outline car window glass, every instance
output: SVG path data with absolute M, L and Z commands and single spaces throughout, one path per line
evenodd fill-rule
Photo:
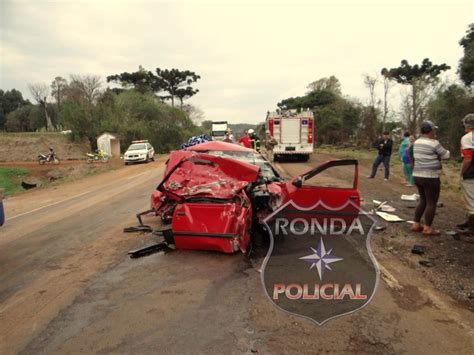
M 337 166 L 331 167 L 308 179 L 303 179 L 303 186 L 316 186 L 320 187 L 343 188 L 353 188 L 354 182 L 355 167 L 352 165 L 348 165 L 346 166 Z
M 141 150 L 146 149 L 146 145 L 144 144 L 135 144 L 131 145 L 128 149 L 129 150 Z

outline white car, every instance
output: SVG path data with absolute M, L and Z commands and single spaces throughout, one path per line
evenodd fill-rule
M 127 150 L 124 155 L 124 159 L 125 165 L 132 163 L 141 162 L 145 162 L 154 161 L 154 157 L 155 153 L 154 149 L 151 144 L 146 141 L 132 141 L 132 143 Z

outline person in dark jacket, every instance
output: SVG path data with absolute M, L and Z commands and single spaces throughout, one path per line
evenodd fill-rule
M 376 146 L 378 150 L 378 154 L 374 162 L 372 167 L 372 171 L 368 178 L 374 178 L 377 172 L 379 166 L 383 161 L 384 167 L 384 179 L 386 182 L 389 178 L 390 168 L 390 159 L 392 152 L 393 141 L 390 139 L 389 132 L 383 132 L 383 137 L 377 141 Z

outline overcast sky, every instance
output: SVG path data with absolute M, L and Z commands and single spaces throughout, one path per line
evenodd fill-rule
M 193 70 L 202 77 L 195 86 L 201 91 L 188 101 L 204 111 L 206 119 L 256 123 L 264 119 L 267 110 L 274 109 L 281 99 L 305 94 L 307 84 L 320 78 L 335 75 L 341 82 L 343 94 L 367 102 L 367 90 L 363 84 L 363 74 L 378 74 L 382 67 L 397 67 L 403 58 L 414 64 L 428 57 L 436 64 L 446 63 L 452 67 L 448 78 L 455 81 L 458 62 L 464 53 L 458 43 L 474 19 L 474 1 L 419 1 L 299 1 L 166 1 L 42 1 L 0 1 L 0 88 L 4 90 L 17 89 L 30 98 L 27 87 L 28 83 L 50 83 L 57 75 L 67 78 L 71 74 L 91 74 L 105 77 L 112 74 L 136 71 L 140 65 L 151 71 L 158 67 Z M 396 102 L 398 93 L 395 89 L 392 94 Z

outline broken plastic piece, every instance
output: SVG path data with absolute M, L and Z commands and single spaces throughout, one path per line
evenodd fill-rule
M 146 225 L 139 225 L 141 226 L 137 226 L 127 227 L 122 230 L 126 233 L 135 232 L 152 232 L 152 228 L 150 226 Z
M 420 197 L 419 194 L 415 193 L 411 195 L 401 195 L 401 199 L 405 201 L 417 201 L 419 198 Z
M 137 258 L 145 256 L 165 250 L 169 249 L 166 243 L 162 242 L 156 244 L 154 244 L 138 249 L 132 250 L 128 252 L 130 258 Z
M 396 210 L 395 208 L 389 205 L 384 205 L 380 207 L 380 210 L 384 212 L 395 212 Z
M 461 239 L 459 233 L 455 231 L 445 231 L 446 235 L 454 237 L 452 238 L 456 240 L 459 241 Z
M 425 253 L 426 249 L 426 247 L 422 245 L 414 245 L 411 251 L 414 254 L 421 255 Z
M 386 221 L 392 223 L 405 221 L 403 219 L 396 215 L 387 213 L 385 212 L 376 212 L 377 215 Z
M 433 262 L 432 262 L 428 260 L 421 260 L 420 259 L 419 264 L 426 267 L 431 267 L 433 266 Z

